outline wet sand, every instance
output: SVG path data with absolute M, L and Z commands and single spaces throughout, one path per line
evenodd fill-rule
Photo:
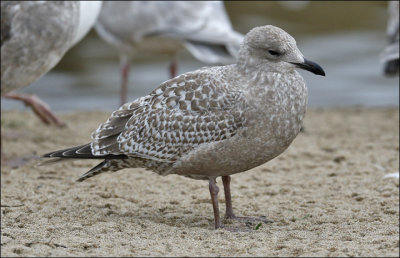
M 31 160 L 21 167 L 13 168 L 1 164 L 1 256 L 399 256 L 399 179 L 382 177 L 399 170 L 399 108 L 345 108 L 341 109 L 309 109 L 305 119 L 304 130 L 284 153 L 268 163 L 244 173 L 233 175 L 231 187 L 235 214 L 243 216 L 265 216 L 273 223 L 263 224 L 256 230 L 258 224 L 238 225 L 250 230 L 242 232 L 232 232 L 222 229 L 214 230 L 213 214 L 207 182 L 188 179 L 174 175 L 163 177 L 143 169 L 128 169 L 114 173 L 103 174 L 81 183 L 74 182 L 78 177 L 95 165 L 96 161 L 72 161 L 37 167 L 38 160 Z M 88 142 L 92 131 L 109 116 L 108 112 L 82 112 L 58 113 L 68 126 L 62 129 L 44 126 L 30 111 L 1 111 L 2 145 L 8 158 L 37 156 L 47 152 Z M 220 211 L 224 214 L 224 197 L 220 194 Z M 221 178 L 216 181 L 222 190 Z

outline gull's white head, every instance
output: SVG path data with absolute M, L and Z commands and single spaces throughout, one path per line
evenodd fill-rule
M 301 68 L 312 72 L 318 75 L 325 75 L 325 73 L 319 65 L 306 59 L 297 47 L 295 39 L 282 29 L 271 25 L 262 26 L 254 28 L 247 33 L 239 51 L 238 65 L 241 66 L 247 70 L 259 69 L 277 72 L 282 72 L 296 68 Z

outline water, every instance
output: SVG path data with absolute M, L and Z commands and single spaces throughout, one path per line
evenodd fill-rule
M 307 82 L 309 90 L 309 106 L 315 107 L 353 106 L 357 105 L 373 107 L 399 106 L 399 76 L 390 78 L 383 76 L 379 56 L 386 44 L 385 30 L 386 22 L 386 4 L 381 2 L 336 2 L 332 3 L 314 2 L 303 3 L 299 10 L 284 8 L 283 4 L 272 2 L 249 2 L 228 2 L 227 6 L 233 25 L 238 31 L 245 33 L 253 27 L 266 24 L 273 24 L 283 28 L 295 37 L 300 50 L 307 58 L 320 64 L 326 72 L 326 77 L 317 76 L 305 71 L 300 71 Z M 93 31 L 82 42 L 69 51 L 57 67 L 36 82 L 20 91 L 26 93 L 34 93 L 51 106 L 55 111 L 82 110 L 103 110 L 110 111 L 118 108 L 120 83 L 118 58 L 116 50 L 102 42 Z M 128 100 L 133 100 L 148 93 L 168 78 L 168 57 L 154 57 L 154 60 L 138 59 L 132 65 L 131 70 Z M 178 73 L 183 73 L 207 65 L 196 60 L 184 50 L 179 57 Z M 1 109 L 20 109 L 25 108 L 20 102 L 2 99 Z

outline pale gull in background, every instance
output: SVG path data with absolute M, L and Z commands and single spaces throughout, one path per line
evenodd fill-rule
M 295 68 L 305 69 L 319 75 L 325 75 L 323 69 L 317 64 L 305 59 L 297 47 L 294 39 L 282 29 L 270 25 L 253 28 L 246 36 L 240 48 L 237 64 L 223 66 L 207 67 L 180 75 L 163 83 L 149 94 L 123 106 L 112 114 L 92 135 L 92 142 L 84 145 L 45 154 L 44 157 L 59 158 L 54 161 L 66 158 L 103 159 L 101 163 L 80 177 L 79 182 L 104 172 L 113 172 L 125 168 L 145 167 L 161 175 L 176 174 L 191 178 L 208 180 L 215 220 L 215 228 L 221 227 L 218 204 L 218 189 L 215 178 L 222 176 L 226 202 L 226 218 L 231 219 L 254 220 L 258 218 L 250 217 L 236 217 L 233 213 L 230 190 L 230 175 L 246 171 L 262 164 L 276 157 L 286 149 L 299 133 L 306 110 L 308 93 L 305 82 Z
M 399 46 L 400 48 L 399 41 L 399 0 L 395 1 L 388 1 L 388 18 L 387 27 L 386 31 L 388 39 L 388 45 L 383 52 L 381 56 L 382 61 L 384 66 L 384 71 L 385 75 L 391 76 L 399 74 Z
M 159 55 L 166 54 L 172 58 L 170 69 L 171 78 L 176 76 L 176 54 L 184 47 L 198 60 L 208 63 L 226 63 L 235 61 L 240 43 L 243 39 L 243 35 L 233 30 L 229 19 L 222 1 L 106 1 L 103 5 L 95 27 L 100 37 L 117 48 L 121 57 L 121 104 L 126 103 L 127 89 L 130 59 L 139 55 Z
M 68 50 L 85 36 L 89 30 L 94 24 L 100 11 L 101 1 L 1 1 L 1 96 L 8 98 L 22 100 L 27 105 L 31 106 L 35 113 L 47 124 L 51 124 L 62 125 L 63 123 L 53 114 L 48 106 L 35 96 L 19 94 L 12 92 L 13 91 L 28 86 L 45 74 L 56 65 Z

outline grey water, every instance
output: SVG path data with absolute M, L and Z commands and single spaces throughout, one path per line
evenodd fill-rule
M 326 77 L 317 76 L 305 71 L 300 71 L 307 83 L 309 90 L 309 107 L 336 107 L 359 106 L 374 107 L 399 106 L 399 77 L 385 77 L 382 72 L 382 65 L 380 61 L 380 54 L 386 46 L 386 4 L 382 2 L 336 2 L 330 5 L 315 1 L 304 1 L 303 9 L 294 9 L 275 2 L 249 2 L 227 2 L 226 6 L 234 28 L 244 34 L 253 27 L 268 24 L 279 26 L 294 36 L 300 49 L 306 58 L 320 64 L 326 72 Z M 104 43 L 93 30 L 86 38 L 68 52 L 57 67 L 28 87 L 17 92 L 35 94 L 48 104 L 54 111 L 88 110 L 100 110 L 111 111 L 119 108 L 120 73 L 119 69 L 118 52 L 112 47 Z M 168 57 L 161 56 L 150 59 L 139 58 L 132 61 L 127 100 L 131 101 L 148 93 L 162 82 L 168 79 Z M 210 65 L 195 60 L 187 51 L 182 51 L 178 60 L 178 74 Z M 0 109 L 22 109 L 26 108 L 20 102 L 2 99 Z M 351 7 L 352 11 L 347 10 Z

